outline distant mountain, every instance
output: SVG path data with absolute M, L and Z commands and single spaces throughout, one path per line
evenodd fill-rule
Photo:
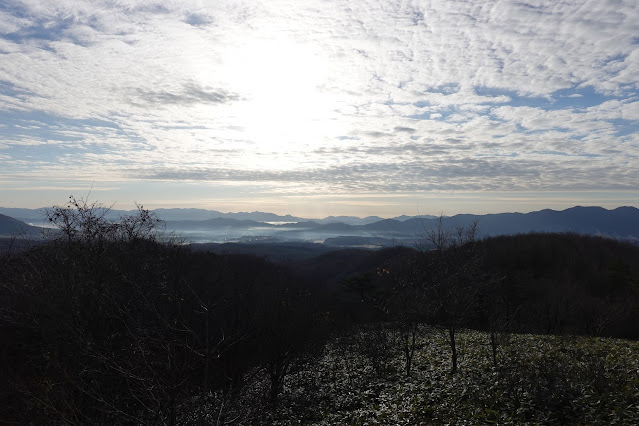
M 259 222 L 288 222 L 307 221 L 308 219 L 287 215 L 280 215 L 255 211 L 253 212 L 223 213 L 215 210 L 211 210 L 190 208 L 172 208 L 170 209 L 160 208 L 152 211 L 163 221 L 181 221 L 185 220 L 194 221 L 200 221 L 218 218 L 224 218 L 240 220 L 251 220 Z M 10 208 L 0 207 L 0 213 L 26 222 L 37 223 L 41 223 L 44 221 L 47 208 L 32 209 L 18 208 Z M 127 210 L 109 209 L 107 217 L 114 220 L 122 216 L 135 214 L 137 210 Z
M 393 219 L 399 221 L 405 221 L 411 219 L 417 218 L 428 219 L 433 219 L 438 218 L 438 216 L 430 215 L 424 215 L 410 216 L 402 215 L 392 218 Z
M 43 223 L 45 219 L 45 212 L 46 208 L 33 209 L 19 208 L 8 208 L 0 207 L 0 214 L 13 218 L 26 223 Z
M 40 235 L 42 231 L 42 228 L 29 225 L 23 222 L 8 216 L 0 214 L 0 236 L 19 236 L 31 236 Z
M 370 216 L 363 218 L 352 216 L 331 216 L 321 219 L 313 219 L 298 217 L 290 215 L 280 215 L 258 211 L 250 212 L 224 213 L 215 210 L 193 209 L 156 209 L 154 211 L 160 219 L 167 221 L 188 220 L 206 220 L 216 218 L 223 218 L 239 220 L 248 220 L 260 222 L 284 223 L 299 222 L 308 222 L 312 221 L 321 224 L 341 223 L 351 225 L 363 225 L 373 223 L 383 219 L 377 216 Z
M 480 237 L 518 234 L 534 232 L 572 232 L 582 234 L 599 235 L 639 242 L 639 209 L 632 207 L 621 207 L 610 211 L 600 207 L 574 207 L 563 211 L 545 210 L 528 213 L 509 213 L 478 215 L 463 214 L 442 218 L 443 224 L 446 228 L 466 227 L 477 221 L 478 225 L 478 233 Z M 244 229 L 243 235 L 269 235 L 288 241 L 300 240 L 323 241 L 327 244 L 343 246 L 382 245 L 388 246 L 396 243 L 411 244 L 420 241 L 429 230 L 437 226 L 439 218 L 415 217 L 406 220 L 386 219 L 361 225 L 335 222 L 306 221 L 282 225 L 271 225 L 254 221 L 229 219 L 220 219 L 190 223 L 182 229 L 211 229 L 225 227 L 238 230 Z M 181 226 L 170 221 L 167 225 L 175 228 L 178 233 Z
M 362 226 L 363 229 L 368 230 L 392 232 L 402 232 L 408 228 L 412 228 L 413 222 L 410 223 L 411 226 L 406 226 L 407 221 L 402 222 L 397 220 L 391 219 L 385 219 L 380 221 L 370 224 Z M 422 219 L 410 219 L 410 221 L 417 221 L 416 223 L 422 223 Z
M 188 208 L 178 208 L 168 209 L 160 208 L 153 211 L 161 220 L 168 221 L 184 221 L 182 220 L 201 221 L 211 219 L 218 217 L 223 214 L 216 211 L 202 209 Z
M 35 209 L 17 208 L 10 208 L 0 207 L 0 213 L 26 223 L 31 223 L 37 226 L 46 223 L 46 214 L 50 207 L 44 207 Z M 106 217 L 113 220 L 117 220 L 121 216 L 134 214 L 136 210 L 125 211 L 127 210 L 113 210 L 106 208 L 102 208 L 101 210 L 106 210 Z
M 223 218 L 239 220 L 250 220 L 258 222 L 284 223 L 289 222 L 313 222 L 326 225 L 336 223 L 351 225 L 367 225 L 384 219 L 378 216 L 370 216 L 362 218 L 354 216 L 331 216 L 313 219 L 288 215 L 279 215 L 271 213 L 257 211 L 249 212 L 234 212 L 224 213 L 219 211 L 194 208 L 159 208 L 152 211 L 162 220 L 167 222 L 184 221 L 201 221 L 218 218 Z M 0 207 L 0 213 L 25 222 L 40 223 L 44 221 L 47 208 L 32 209 L 18 208 L 8 208 Z M 135 214 L 136 210 L 125 210 L 110 209 L 106 217 L 115 220 L 121 216 Z M 393 219 L 403 221 L 416 217 L 435 218 L 429 215 L 413 216 L 402 215 Z
M 275 214 L 255 211 L 251 212 L 223 213 L 215 210 L 195 209 L 182 209 L 178 208 L 168 209 L 160 209 L 153 210 L 159 218 L 165 221 L 191 220 L 196 221 L 223 218 L 239 220 L 250 220 L 260 222 L 294 222 L 306 220 L 302 218 L 286 215 L 283 216 Z
M 491 214 L 482 216 L 470 215 L 458 215 L 444 219 L 444 223 L 451 226 L 468 225 L 477 219 L 480 235 L 499 235 L 538 232 L 573 232 L 582 234 L 599 235 L 617 238 L 631 238 L 639 239 L 639 209 L 632 207 L 620 207 L 613 210 L 608 210 L 601 207 L 584 207 L 578 206 L 561 211 L 547 209 L 526 214 L 514 213 Z
M 261 222 L 296 222 L 301 221 L 306 219 L 301 218 L 288 215 L 283 216 L 270 213 L 260 212 L 256 211 L 250 213 L 246 212 L 232 213 L 227 213 L 220 217 L 237 219 L 238 220 L 249 220 Z
M 443 218 L 444 227 L 453 228 L 461 226 L 468 226 L 477 220 L 479 236 L 489 236 L 506 235 L 535 232 L 573 232 L 583 234 L 600 235 L 623 239 L 639 239 L 639 209 L 632 207 L 620 207 L 613 210 L 609 210 L 599 207 L 577 207 L 556 211 L 547 209 L 524 214 L 520 213 L 507 213 L 479 215 L 462 214 Z M 402 235 L 418 235 L 423 234 L 437 225 L 438 219 L 413 218 L 401 222 L 394 220 L 386 220 L 361 227 L 370 231 L 392 231 Z
M 327 240 L 332 244 L 342 245 L 347 241 L 357 242 L 361 245 L 377 240 L 386 246 L 389 241 L 415 242 L 420 240 L 428 230 L 436 226 L 439 219 L 433 216 L 423 215 L 416 217 L 399 216 L 393 219 L 384 219 L 374 216 L 359 218 L 348 216 L 330 216 L 326 218 L 313 220 L 287 215 L 282 216 L 270 213 L 256 212 L 223 213 L 211 210 L 197 209 L 159 209 L 155 211 L 166 223 L 167 230 L 179 234 L 185 231 L 185 238 L 197 238 L 198 242 L 251 240 L 255 237 L 262 239 L 272 237 L 279 241 L 310 241 L 314 242 Z M 584 207 L 579 206 L 560 211 L 547 209 L 528 213 L 506 213 L 479 215 L 463 214 L 442 218 L 445 227 L 452 228 L 469 225 L 478 221 L 479 237 L 517 234 L 535 232 L 573 232 L 581 234 L 599 235 L 639 242 L 639 209 L 632 207 L 620 207 L 610 211 L 601 207 Z M 43 219 L 42 209 L 0 209 L 0 213 L 8 211 L 20 217 Z M 114 218 L 133 212 L 112 210 L 108 216 Z M 341 237 L 356 237 L 349 240 Z
M 166 221 L 167 228 L 172 229 L 203 229 L 224 227 L 241 228 L 262 227 L 267 226 L 273 226 L 266 223 L 252 220 L 241 220 L 229 218 L 218 217 L 216 218 L 205 220 L 190 220 L 170 221 Z
M 384 219 L 378 216 L 370 216 L 362 218 L 354 216 L 331 216 L 313 219 L 288 215 L 279 215 L 271 213 L 257 211 L 249 212 L 234 212 L 224 213 L 219 211 L 194 208 L 160 208 L 152 210 L 160 220 L 167 221 L 201 221 L 218 218 L 224 218 L 240 220 L 250 220 L 260 222 L 305 222 L 312 221 L 321 224 L 341 223 L 351 225 L 365 225 L 377 222 Z M 33 209 L 0 207 L 0 213 L 27 222 L 37 223 L 44 221 L 46 208 Z M 135 214 L 135 210 L 124 210 L 110 209 L 106 216 L 114 220 L 121 216 Z M 393 219 L 403 221 L 415 217 L 434 218 L 434 216 L 425 215 L 417 216 L 409 216 L 403 215 Z
M 351 225 L 364 225 L 373 223 L 384 219 L 377 216 L 370 216 L 363 218 L 356 217 L 352 216 L 329 216 L 323 219 L 318 219 L 312 220 L 320 224 L 341 223 Z

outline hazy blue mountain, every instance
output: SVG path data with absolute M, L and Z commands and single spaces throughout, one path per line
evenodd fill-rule
M 181 221 L 186 220 L 197 221 L 201 221 L 220 217 L 223 213 L 211 210 L 191 208 L 176 208 L 168 209 L 161 208 L 153 210 L 160 220 L 168 221 Z
M 312 221 L 320 224 L 341 223 L 352 225 L 363 225 L 376 222 L 383 219 L 377 216 L 371 216 L 362 218 L 351 216 L 331 216 L 321 219 L 313 219 L 298 217 L 290 215 L 279 215 L 271 213 L 257 211 L 251 212 L 223 213 L 215 210 L 193 209 L 156 209 L 154 211 L 160 219 L 167 221 L 184 220 L 204 220 L 216 218 L 224 218 L 240 220 L 250 220 L 260 222 L 308 222 Z
M 32 223 L 36 225 L 46 223 L 46 211 L 51 208 L 44 207 L 35 209 L 17 208 L 10 208 L 0 207 L 0 213 L 26 223 Z M 106 208 L 100 208 L 97 213 L 101 214 L 104 213 L 107 218 L 115 220 L 122 216 L 135 214 L 136 210 L 114 210 Z
M 547 209 L 526 214 L 514 213 L 491 214 L 482 216 L 470 215 L 459 215 L 444 219 L 444 223 L 452 226 L 467 225 L 478 219 L 480 235 L 497 235 L 536 232 L 572 232 L 584 234 L 603 235 L 618 238 L 639 237 L 639 209 L 632 207 L 622 207 L 612 210 L 608 210 L 601 207 L 582 207 L 578 206 L 561 211 Z
M 393 219 L 399 221 L 405 221 L 411 219 L 418 218 L 429 219 L 433 219 L 438 218 L 438 216 L 430 215 L 420 215 L 412 216 L 402 215 L 392 218 Z
M 425 215 L 417 217 L 400 216 L 393 219 L 383 219 L 373 216 L 361 219 L 348 216 L 333 216 L 318 220 L 310 220 L 289 215 L 284 216 L 261 212 L 223 213 L 211 210 L 197 209 L 159 209 L 155 212 L 165 221 L 167 230 L 191 240 L 204 241 L 234 241 L 273 238 L 278 241 L 325 241 L 341 244 L 346 241 L 360 242 L 383 241 L 384 246 L 389 241 L 419 241 L 431 229 L 437 225 L 439 218 Z M 632 207 L 620 207 L 610 211 L 601 207 L 582 207 L 578 206 L 561 211 L 547 209 L 529 213 L 507 213 L 480 215 L 462 214 L 442 218 L 444 226 L 451 228 L 470 225 L 477 220 L 479 228 L 479 237 L 536 232 L 572 232 L 639 241 L 639 209 Z M 37 218 L 41 223 L 43 219 L 42 209 L 14 209 L 0 208 L 0 212 L 9 211 L 21 218 Z M 108 217 L 115 219 L 120 216 L 135 213 L 130 211 L 110 210 Z M 333 240 L 342 237 L 354 237 L 349 239 Z
M 26 223 L 43 223 L 45 219 L 45 212 L 46 208 L 33 209 L 19 208 L 10 208 L 0 207 L 0 214 L 13 218 Z
M 27 223 L 5 215 L 0 213 L 0 236 L 29 236 L 40 235 L 42 231 L 42 228 L 28 225 Z
M 490 236 L 537 232 L 573 232 L 582 234 L 601 235 L 617 238 L 639 240 L 639 209 L 632 207 L 622 207 L 610 210 L 599 207 L 582 207 L 578 206 L 561 211 L 547 209 L 529 213 L 509 213 L 478 215 L 463 214 L 443 218 L 444 227 L 454 228 L 461 226 L 468 226 L 477 220 L 479 236 Z M 437 225 L 439 219 L 419 217 L 402 221 L 391 219 L 387 219 L 364 225 L 333 224 L 313 226 L 313 230 L 318 233 L 339 231 L 342 236 L 364 236 L 403 239 L 418 239 Z M 313 222 L 306 222 L 306 226 L 310 227 Z
M 365 225 L 377 222 L 384 219 L 377 216 L 370 216 L 362 218 L 353 216 L 330 216 L 319 219 L 304 218 L 290 215 L 279 215 L 271 213 L 258 211 L 250 212 L 236 212 L 224 213 L 219 211 L 194 208 L 159 208 L 152 211 L 163 221 L 201 221 L 218 218 L 224 218 L 240 220 L 250 220 L 260 222 L 308 222 L 312 221 L 321 224 L 342 223 L 350 225 Z M 27 222 L 35 223 L 44 221 L 46 208 L 33 209 L 19 208 L 8 208 L 0 207 L 0 213 Z M 114 220 L 122 216 L 136 214 L 135 210 L 108 209 L 107 217 Z M 404 215 L 394 219 L 403 221 L 412 217 Z M 419 217 L 432 218 L 433 216 L 424 215 Z
M 257 227 L 272 227 L 273 225 L 252 220 L 241 220 L 230 218 L 219 217 L 206 220 L 190 220 L 170 221 L 166 221 L 167 228 L 174 229 L 203 229 L 221 227 L 246 228 Z
M 232 213 L 228 213 L 220 217 L 237 219 L 238 220 L 251 220 L 261 222 L 295 222 L 302 221 L 307 219 L 296 217 L 289 215 L 283 215 L 285 216 L 277 215 L 272 213 L 268 213 L 255 211 L 250 213 L 246 212 Z
M 323 219 L 314 219 L 313 221 L 321 224 L 340 223 L 352 225 L 364 225 L 373 223 L 384 219 L 377 216 L 370 216 L 363 218 L 356 217 L 352 216 L 329 216 Z
M 370 224 L 361 226 L 364 229 L 369 230 L 384 231 L 388 231 L 403 232 L 406 227 L 406 221 L 402 222 L 398 220 L 390 219 L 386 219 Z M 412 220 L 416 220 L 421 222 L 421 219 L 410 219 Z
M 256 211 L 251 212 L 223 213 L 215 210 L 195 209 L 186 209 L 174 208 L 172 209 L 155 209 L 154 211 L 161 220 L 168 221 L 188 220 L 197 221 L 219 218 L 223 218 L 239 220 L 250 220 L 260 222 L 294 222 L 308 220 L 288 215 L 281 216 L 276 214 Z
M 184 220 L 199 221 L 217 218 L 225 218 L 241 220 L 252 220 L 260 222 L 293 222 L 309 220 L 304 218 L 295 217 L 290 215 L 277 215 L 272 213 L 254 212 L 223 213 L 215 210 L 211 210 L 191 208 L 172 208 L 170 209 L 161 208 L 153 210 L 162 221 L 179 221 Z M 0 213 L 27 222 L 31 222 L 35 223 L 44 221 L 46 208 L 31 209 L 21 208 L 12 208 L 0 207 Z M 107 217 L 114 220 L 122 216 L 135 214 L 137 210 L 108 209 Z

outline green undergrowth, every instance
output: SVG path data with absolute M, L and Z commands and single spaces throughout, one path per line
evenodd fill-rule
M 276 406 L 258 402 L 265 383 L 258 379 L 222 407 L 212 400 L 200 406 L 208 413 L 204 416 L 215 423 L 213 416 L 223 413 L 226 420 L 235 419 L 241 424 L 315 425 L 430 424 L 639 424 L 639 342 L 601 338 L 518 335 L 501 336 L 496 367 L 493 363 L 488 334 L 468 330 L 459 335 L 460 358 L 459 371 L 450 373 L 450 354 L 445 336 L 434 330 L 422 330 L 411 376 L 406 377 L 396 335 L 392 330 L 385 330 L 381 340 L 379 330 L 364 329 L 348 336 L 331 340 L 321 355 L 306 367 L 287 377 L 283 392 Z M 373 358 L 366 342 L 374 342 L 378 351 Z

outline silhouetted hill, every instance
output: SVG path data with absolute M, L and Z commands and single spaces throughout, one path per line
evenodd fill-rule
M 326 238 L 322 244 L 333 247 L 353 247 L 370 248 L 393 247 L 398 245 L 397 240 L 379 237 L 357 236 L 342 236 L 338 237 Z
M 32 236 L 41 234 L 42 228 L 37 227 L 29 225 L 23 222 L 8 216 L 0 214 L 0 236 Z
M 248 254 L 266 259 L 272 262 L 283 263 L 288 263 L 295 262 L 315 257 L 328 251 L 336 249 L 322 244 L 288 242 L 290 243 L 272 242 L 259 242 L 257 243 L 213 243 L 191 244 L 190 246 L 193 250 L 209 252 L 222 255 L 229 254 Z
M 513 308 L 519 306 L 514 322 L 519 324 L 519 331 L 553 334 L 599 334 L 635 338 L 639 336 L 639 313 L 636 309 L 639 302 L 639 246 L 607 238 L 574 234 L 533 233 L 524 235 L 504 236 L 485 239 L 480 243 L 485 255 L 485 270 L 496 272 L 496 276 L 503 277 L 509 300 Z
M 368 273 L 374 274 L 378 267 L 382 266 L 392 258 L 406 256 L 416 251 L 406 247 L 394 247 L 377 250 L 371 250 L 356 248 L 333 250 L 315 257 L 295 263 L 291 266 L 298 274 L 318 280 L 322 281 L 329 285 L 334 285 L 339 283 L 344 279 L 356 274 Z
M 529 233 L 486 238 L 477 242 L 475 249 L 483 261 L 476 275 L 481 286 L 491 282 L 496 286 L 492 298 L 500 303 L 508 313 L 508 323 L 511 331 L 550 334 L 585 334 L 635 338 L 639 337 L 639 263 L 639 246 L 609 238 L 569 233 Z M 302 275 L 322 280 L 339 295 L 344 304 L 343 311 L 350 315 L 358 309 L 359 299 L 349 296 L 347 288 L 339 285 L 343 280 L 354 276 L 365 277 L 373 285 L 384 278 L 378 278 L 377 268 L 396 269 L 400 263 L 407 270 L 420 270 L 428 277 L 428 268 L 434 266 L 426 260 L 435 253 L 427 251 L 416 257 L 417 251 L 404 247 L 372 251 L 357 249 L 337 250 L 294 264 L 294 269 Z M 483 309 L 478 309 L 467 325 L 477 328 L 485 327 Z
M 0 342 L 0 417 L 16 424 L 66 423 L 66 417 L 55 418 L 74 402 L 81 423 L 118 424 L 141 418 L 152 424 L 171 416 L 170 409 L 159 417 L 157 407 L 202 405 L 202 389 L 232 398 L 248 386 L 255 390 L 236 402 L 240 414 L 255 400 L 265 409 L 241 424 L 249 424 L 283 405 L 287 416 L 294 412 L 290 407 L 314 407 L 337 390 L 352 398 L 354 379 L 364 382 L 390 373 L 386 400 L 409 401 L 416 387 L 398 388 L 397 383 L 427 383 L 430 394 L 436 379 L 448 384 L 456 376 L 454 401 L 462 401 L 463 409 L 473 400 L 472 414 L 486 408 L 487 397 L 495 407 L 515 407 L 528 392 L 537 392 L 524 403 L 532 407 L 547 396 L 548 406 L 560 397 L 571 410 L 577 397 L 590 394 L 588 413 L 599 413 L 604 398 L 615 398 L 609 412 L 625 411 L 633 402 L 636 349 L 625 340 L 616 353 L 604 345 L 585 353 L 602 339 L 580 340 L 573 335 L 639 337 L 639 247 L 609 238 L 573 234 L 533 233 L 489 238 L 443 249 L 418 251 L 403 247 L 376 250 L 350 249 L 332 250 L 319 244 L 212 244 L 185 246 L 130 233 L 130 221 L 122 227 L 99 218 L 97 232 L 74 233 L 0 257 Z M 537 340 L 524 347 L 516 333 L 556 334 L 570 337 Z M 454 361 L 459 348 L 460 369 L 452 377 L 442 355 L 448 345 Z M 535 226 L 552 225 L 558 212 L 542 211 L 527 218 L 539 220 Z M 296 384 L 295 395 L 303 395 L 318 384 L 327 388 L 293 404 L 289 384 Z M 594 218 L 580 224 L 584 209 L 576 208 L 565 214 L 574 214 L 572 226 L 599 226 Z M 578 411 L 561 425 L 582 422 L 584 411 Z M 634 218 L 634 210 L 619 209 L 620 221 Z M 282 358 L 296 369 L 277 373 Z M 0 224 L 20 225 L 19 221 L 0 215 Z M 362 418 L 361 413 L 347 419 L 326 423 L 339 424 Z M 376 384 L 364 392 L 370 396 L 381 388 Z M 325 415 L 324 405 L 308 421 Z M 212 223 L 241 223 L 222 217 Z M 494 401 L 485 389 L 507 399 Z M 554 350 L 553 358 L 539 349 L 545 346 Z M 528 422 L 531 417 L 519 417 L 510 423 Z M 345 378 L 339 389 L 334 385 L 336 378 Z M 462 329 L 489 330 L 484 335 Z M 423 399 L 417 399 L 415 409 L 423 409 Z M 596 425 L 612 418 L 602 415 Z M 485 424 L 486 416 L 471 418 Z M 267 261 L 279 257 L 280 265 Z M 442 419 L 429 416 L 427 423 Z M 402 222 L 388 221 L 394 228 Z M 441 409 L 451 411 L 447 401 Z M 456 220 L 471 220 L 461 214 Z

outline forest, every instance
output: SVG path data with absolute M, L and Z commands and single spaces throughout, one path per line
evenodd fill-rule
M 477 239 L 477 224 L 450 229 L 440 224 L 424 233 L 420 246 L 365 250 L 331 250 L 317 256 L 278 263 L 247 254 L 217 254 L 164 233 L 161 221 L 140 205 L 137 214 L 108 221 L 99 205 L 71 197 L 67 204 L 49 209 L 47 218 L 56 231 L 43 243 L 5 242 L 0 259 L 0 420 L 1 424 L 169 424 L 217 425 L 236 424 L 404 424 L 639 423 L 639 247 L 608 238 L 569 234 L 539 233 Z

